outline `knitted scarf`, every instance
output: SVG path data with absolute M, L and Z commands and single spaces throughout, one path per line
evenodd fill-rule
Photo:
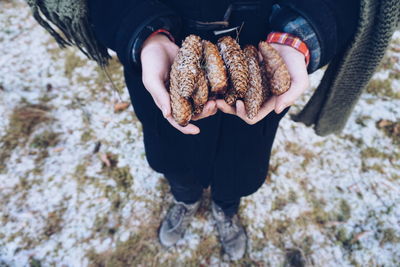
M 318 88 L 300 113 L 292 117 L 296 121 L 302 122 L 309 126 L 313 125 L 317 134 L 323 136 L 333 133 L 338 133 L 343 129 L 356 103 L 381 60 L 393 34 L 397 27 L 400 20 L 400 0 L 360 0 L 360 17 L 355 37 L 344 52 L 335 56 L 330 63 Z M 32 10 L 34 18 L 54 37 L 61 47 L 68 45 L 75 45 L 89 58 L 94 60 L 104 67 L 110 57 L 107 52 L 107 48 L 100 44 L 95 38 L 87 17 L 87 0 L 26 0 Z M 62 32 L 62 36 L 45 20 L 43 16 Z
M 324 136 L 333 133 L 339 133 L 344 127 L 363 90 L 368 83 L 384 55 L 393 34 L 399 24 L 400 18 L 400 0 L 360 0 L 360 15 L 356 33 L 352 41 L 342 54 L 338 54 L 331 60 L 320 84 L 314 94 L 300 113 L 291 117 L 296 121 L 305 123 L 308 126 L 314 125 L 315 132 L 319 135 Z
M 47 30 L 55 39 L 59 45 L 63 48 L 70 45 L 74 45 L 80 49 L 87 57 L 96 61 L 100 66 L 104 67 L 110 58 L 106 47 L 99 43 L 94 36 L 94 33 L 89 23 L 87 13 L 87 0 L 26 0 L 27 4 L 31 7 L 32 13 L 37 22 Z M 62 34 L 62 35 L 51 25 L 43 18 L 44 17 L 54 25 Z

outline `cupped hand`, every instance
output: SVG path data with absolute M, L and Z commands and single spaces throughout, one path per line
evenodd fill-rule
M 171 41 L 165 35 L 157 34 L 150 37 L 143 44 L 141 53 L 142 75 L 142 80 L 145 87 L 151 95 L 157 107 L 161 110 L 164 117 L 175 128 L 185 134 L 198 134 L 201 130 L 193 124 L 189 124 L 186 126 L 181 126 L 176 122 L 172 116 L 170 101 L 170 97 L 166 87 L 169 77 L 170 68 L 178 52 L 179 48 L 175 43 Z M 216 113 L 217 109 L 216 104 L 214 100 L 210 100 L 206 104 L 202 112 L 191 119 L 196 120 L 207 117 Z
M 237 101 L 235 106 L 230 106 L 223 100 L 217 100 L 217 107 L 222 111 L 229 114 L 236 115 L 249 124 L 254 124 L 258 122 L 268 115 L 270 112 L 274 111 L 278 114 L 282 112 L 286 108 L 294 103 L 304 92 L 309 86 L 309 80 L 304 55 L 296 49 L 286 45 L 272 43 L 271 46 L 277 50 L 287 66 L 291 79 L 291 85 L 288 91 L 279 96 L 273 96 L 262 105 L 257 115 L 252 119 L 248 119 L 243 101 L 239 100 Z

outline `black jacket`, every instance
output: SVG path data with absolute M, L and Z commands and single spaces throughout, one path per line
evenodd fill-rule
M 271 11 L 271 7 L 274 3 L 278 3 L 285 8 L 272 23 L 273 30 L 279 30 L 295 15 L 300 14 L 311 24 L 318 37 L 322 52 L 320 66 L 327 64 L 333 56 L 341 50 L 353 35 L 357 24 L 359 4 L 359 0 L 285 0 L 243 1 L 221 0 L 166 0 L 162 1 L 146 0 L 115 0 L 111 1 L 105 0 L 89 0 L 89 16 L 99 40 L 106 46 L 117 52 L 118 56 L 123 64 L 132 64 L 131 53 L 132 45 L 139 34 L 147 26 L 155 27 L 162 25 L 170 29 L 176 39 L 178 45 L 188 33 L 195 33 L 205 36 L 205 32 L 197 32 L 190 28 L 190 20 L 207 21 L 218 21 L 222 20 L 225 12 L 230 3 L 249 3 L 260 2 L 257 12 L 251 11 L 232 12 L 231 25 L 240 25 L 245 20 L 240 35 L 240 43 L 255 43 L 265 38 L 271 29 L 268 21 Z M 205 38 L 213 40 L 213 35 L 207 33 Z
M 178 45 L 187 34 L 195 33 L 206 39 L 215 40 L 212 32 L 200 30 L 191 26 L 194 21 L 217 21 L 221 20 L 230 2 L 226 0 L 219 1 L 215 0 L 158 1 L 90 0 L 89 13 L 98 40 L 108 47 L 116 51 L 124 67 L 125 78 L 135 112 L 142 124 L 146 156 L 150 166 L 156 171 L 166 174 L 183 173 L 190 179 L 199 180 L 204 187 L 212 184 L 213 194 L 218 200 L 229 200 L 254 193 L 264 182 L 267 174 L 272 145 L 280 120 L 288 110 L 278 115 L 272 112 L 261 121 L 253 125 L 249 125 L 239 118 L 219 111 L 213 116 L 193 122 L 202 130 L 198 135 L 184 135 L 174 128 L 166 121 L 143 85 L 140 70 L 133 68 L 131 57 L 132 46 L 143 31 L 150 25 L 154 30 L 162 24 L 172 32 Z M 297 12 L 309 20 L 318 34 L 322 46 L 323 59 L 321 64 L 325 64 L 347 41 L 353 33 L 357 18 L 355 4 L 344 0 L 289 0 L 279 2 L 286 8 L 273 23 L 273 28 L 277 30 Z M 243 25 L 240 34 L 240 44 L 256 43 L 265 38 L 271 29 L 268 21 L 274 1 L 265 0 L 255 9 L 246 9 L 231 13 L 230 26 Z

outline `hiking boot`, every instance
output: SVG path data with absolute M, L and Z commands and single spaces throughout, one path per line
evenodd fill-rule
M 221 243 L 224 250 L 229 256 L 233 260 L 239 260 L 244 256 L 246 248 L 247 238 L 245 231 L 243 227 L 240 222 L 239 218 L 236 214 L 231 217 L 225 215 L 222 209 L 212 200 L 212 212 L 217 228 L 219 234 L 219 238 Z
M 174 203 L 168 211 L 161 224 L 159 231 L 159 239 L 161 244 L 166 247 L 170 247 L 176 244 L 183 236 L 187 227 L 193 216 L 198 209 L 200 205 L 201 199 L 192 204 L 186 204 L 183 202 L 176 201 L 174 198 Z

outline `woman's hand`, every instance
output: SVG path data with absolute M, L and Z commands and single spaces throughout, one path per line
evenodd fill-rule
M 250 124 L 254 124 L 266 117 L 270 112 L 274 111 L 278 114 L 282 112 L 286 108 L 295 102 L 309 86 L 309 82 L 305 58 L 303 54 L 290 46 L 272 43 L 271 45 L 276 49 L 286 64 L 291 78 L 291 86 L 287 92 L 279 96 L 274 96 L 264 103 L 256 116 L 252 119 L 248 119 L 245 109 L 244 102 L 240 100 L 237 101 L 235 107 L 228 105 L 223 99 L 217 100 L 217 107 L 222 111 L 229 114 L 237 115 L 247 123 Z
M 142 80 L 145 87 L 151 95 L 156 105 L 162 112 L 165 119 L 174 127 L 185 134 L 197 134 L 201 131 L 198 127 L 192 124 L 183 127 L 176 123 L 172 116 L 171 112 L 170 97 L 166 87 L 166 84 L 169 78 L 169 74 L 171 66 L 177 54 L 179 49 L 177 45 L 171 41 L 165 35 L 157 34 L 150 37 L 144 42 L 141 53 L 142 75 Z M 207 117 L 216 113 L 217 109 L 215 101 L 208 101 L 204 107 L 203 112 L 192 118 L 196 120 Z

